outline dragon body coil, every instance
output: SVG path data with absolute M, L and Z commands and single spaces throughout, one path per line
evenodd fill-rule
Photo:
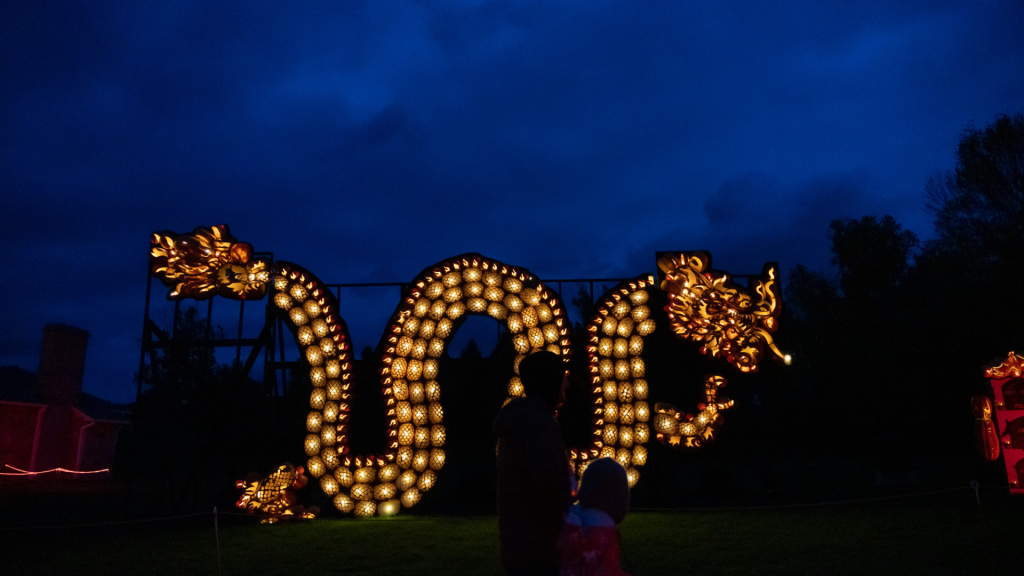
M 571 325 L 561 297 L 530 272 L 474 253 L 453 257 L 425 269 L 409 285 L 385 329 L 378 375 L 387 410 L 387 442 L 384 454 L 354 455 L 349 450 L 348 431 L 354 360 L 351 341 L 335 297 L 313 273 L 289 262 L 270 263 L 254 257 L 251 245 L 237 242 L 223 225 L 179 235 L 171 232 L 154 233 L 150 255 L 152 273 L 171 287 L 169 299 L 223 297 L 246 300 L 269 297 L 296 338 L 302 357 L 308 362 L 312 389 L 304 443 L 307 470 L 340 511 L 362 517 L 395 513 L 400 506 L 413 507 L 434 486 L 445 461 L 446 435 L 438 364 L 462 315 L 488 315 L 506 326 L 516 354 L 505 403 L 524 394 L 518 375 L 519 361 L 535 351 L 548 350 L 568 361 L 573 351 Z M 726 379 L 709 375 L 697 416 L 685 415 L 666 404 L 649 405 L 643 340 L 658 327 L 648 303 L 650 290 L 658 289 L 654 276 L 644 274 L 610 289 L 597 301 L 597 312 L 586 325 L 587 380 L 592 411 L 590 444 L 568 450 L 575 471 L 580 475 L 591 460 L 611 456 L 626 469 L 630 486 L 634 485 L 647 458 L 646 445 L 652 437 L 678 447 L 695 447 L 712 438 L 721 413 L 733 403 L 716 395 Z M 704 253 L 675 253 L 658 261 L 665 275 L 659 286 L 669 292 L 668 321 L 679 337 L 702 343 L 702 351 L 724 356 L 742 371 L 755 371 L 764 345 L 778 353 L 768 334 L 778 326 L 775 269 L 766 264 L 765 278 L 756 288 L 761 300 L 755 302 L 723 274 L 709 271 L 710 258 Z

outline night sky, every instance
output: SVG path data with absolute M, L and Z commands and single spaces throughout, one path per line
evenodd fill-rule
M 91 332 L 84 390 L 122 403 L 134 400 L 150 233 L 226 223 L 240 240 L 306 267 L 327 282 L 407 282 L 421 269 L 451 255 L 475 251 L 549 278 L 633 276 L 655 270 L 655 250 L 709 249 L 716 267 L 739 273 L 759 272 L 765 260 L 829 271 L 827 224 L 833 219 L 889 214 L 924 239 L 933 234 L 923 192 L 929 175 L 952 168 L 961 131 L 1024 108 L 1024 6 L 1019 0 L 792 2 L 780 7 L 761 2 L 344 1 L 300 6 L 278 2 L 59 3 L 6 1 L 0 9 L 0 312 L 0 363 L 36 371 L 43 324 L 63 321 Z M 392 290 L 345 292 L 341 306 L 358 347 L 375 344 L 398 298 Z M 216 321 L 231 338 L 237 329 L 237 305 L 218 300 Z M 169 324 L 164 288 L 153 284 L 156 321 Z

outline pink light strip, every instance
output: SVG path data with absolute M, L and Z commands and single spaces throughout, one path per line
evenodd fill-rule
M 18 471 L 14 473 L 4 472 L 0 472 L 0 475 L 7 476 L 20 476 L 46 474 L 52 472 L 62 472 L 74 474 L 91 474 L 107 472 L 109 473 L 109 469 L 96 470 L 92 471 L 77 471 L 61 468 L 57 468 L 45 471 L 40 471 L 34 472 L 22 470 L 8 464 L 5 464 L 6 467 Z

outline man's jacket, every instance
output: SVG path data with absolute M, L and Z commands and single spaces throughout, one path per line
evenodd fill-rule
M 572 473 L 559 424 L 543 401 L 537 398 L 516 398 L 501 409 L 494 423 L 494 430 L 498 437 L 498 517 L 502 564 L 507 568 L 530 568 L 547 569 L 558 566 L 559 558 L 556 543 L 564 523 L 564 515 L 570 506 L 572 497 Z

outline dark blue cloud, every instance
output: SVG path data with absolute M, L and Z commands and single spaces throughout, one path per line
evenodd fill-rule
M 0 264 L 13 280 L 0 283 L 7 329 L 0 337 L 0 364 L 17 363 L 33 370 L 42 324 L 68 321 L 92 332 L 86 389 L 104 396 L 130 400 L 140 326 L 148 236 L 153 231 L 229 222 L 237 237 L 309 268 L 328 281 L 402 281 L 444 257 L 472 250 L 529 268 L 542 277 L 621 276 L 654 270 L 654 250 L 704 248 L 714 252 L 716 267 L 756 273 L 765 260 L 827 268 L 826 226 L 834 218 L 889 213 L 923 237 L 930 233 L 930 217 L 921 209 L 927 175 L 951 166 L 958 135 L 970 121 L 982 126 L 1000 113 L 1020 111 L 1024 92 L 1020 3 L 1012 1 L 805 3 L 777 7 L 755 2 L 679 3 L 468 1 L 389 1 L 308 4 L 175 2 L 171 4 L 8 2 L 0 11 Z M 377 311 L 349 322 L 370 344 L 397 298 L 349 295 Z

